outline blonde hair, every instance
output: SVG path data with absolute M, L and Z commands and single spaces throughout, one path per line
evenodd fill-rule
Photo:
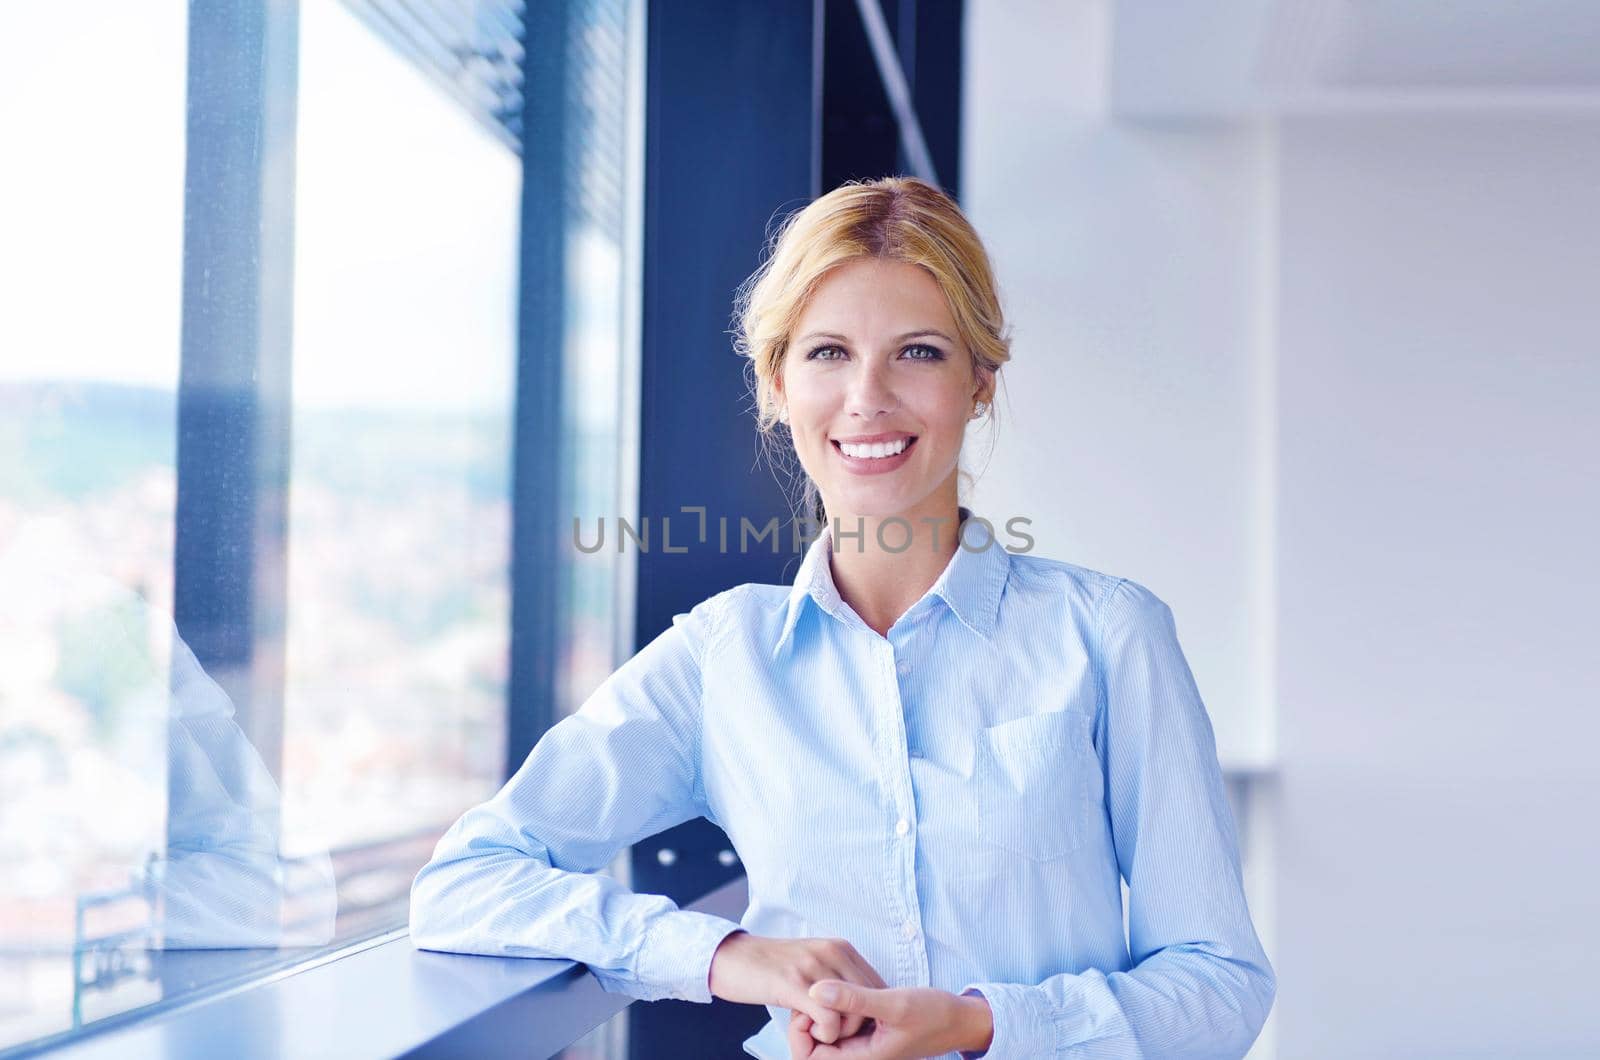
M 848 182 L 789 215 L 768 240 L 768 258 L 739 288 L 735 302 L 734 348 L 747 359 L 746 374 L 754 399 L 758 434 L 769 444 L 780 426 L 776 389 L 794 327 L 824 276 L 839 264 L 862 258 L 890 259 L 922 267 L 934 277 L 946 299 L 961 341 L 971 359 L 975 383 L 989 375 L 983 398 L 989 402 L 989 423 L 995 423 L 994 394 L 1001 366 L 1009 360 L 1011 342 L 987 251 L 957 204 L 941 190 L 915 177 L 889 177 L 876 180 Z M 825 514 L 813 482 L 800 471 L 804 484 L 803 514 L 822 523 Z

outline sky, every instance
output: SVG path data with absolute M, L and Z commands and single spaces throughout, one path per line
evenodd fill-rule
M 304 0 L 301 13 L 296 199 L 294 400 L 297 407 L 417 407 L 503 410 L 509 408 L 514 363 L 516 250 L 520 164 L 515 155 L 334 0 Z M 38 4 L 7 10 L 0 38 L 0 382 L 64 379 L 110 381 L 174 389 L 178 371 L 181 302 L 187 4 L 95 0 L 71 5 Z

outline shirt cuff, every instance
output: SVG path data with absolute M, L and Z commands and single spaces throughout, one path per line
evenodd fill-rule
M 1050 1001 L 1038 987 L 1020 984 L 981 983 L 967 985 L 961 992 L 963 996 L 980 994 L 990 1006 L 993 1026 L 991 1044 L 986 1052 L 962 1051 L 960 1055 L 966 1060 L 1013 1060 L 1054 1054 L 1056 1046 L 1053 1020 Z
M 714 954 L 723 939 L 743 927 L 740 923 L 722 917 L 690 910 L 676 910 L 662 915 L 651 924 L 641 945 L 636 968 L 636 977 L 651 995 L 640 1000 L 673 999 L 704 1003 L 713 1001 L 709 983 L 709 973 Z

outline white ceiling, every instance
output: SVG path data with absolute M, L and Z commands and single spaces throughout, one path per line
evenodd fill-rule
M 1109 89 L 1113 110 L 1125 116 L 1225 115 L 1256 112 L 1450 105 L 1600 107 L 1600 0 L 1189 0 L 1175 3 L 1152 0 L 1105 0 L 1110 6 Z

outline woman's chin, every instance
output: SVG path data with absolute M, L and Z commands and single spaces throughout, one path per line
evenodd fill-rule
M 830 519 L 836 515 L 847 517 L 852 521 L 856 519 L 883 519 L 897 516 L 908 518 L 913 504 L 909 491 L 903 489 L 869 488 L 842 489 L 835 493 L 835 505 L 829 508 Z

